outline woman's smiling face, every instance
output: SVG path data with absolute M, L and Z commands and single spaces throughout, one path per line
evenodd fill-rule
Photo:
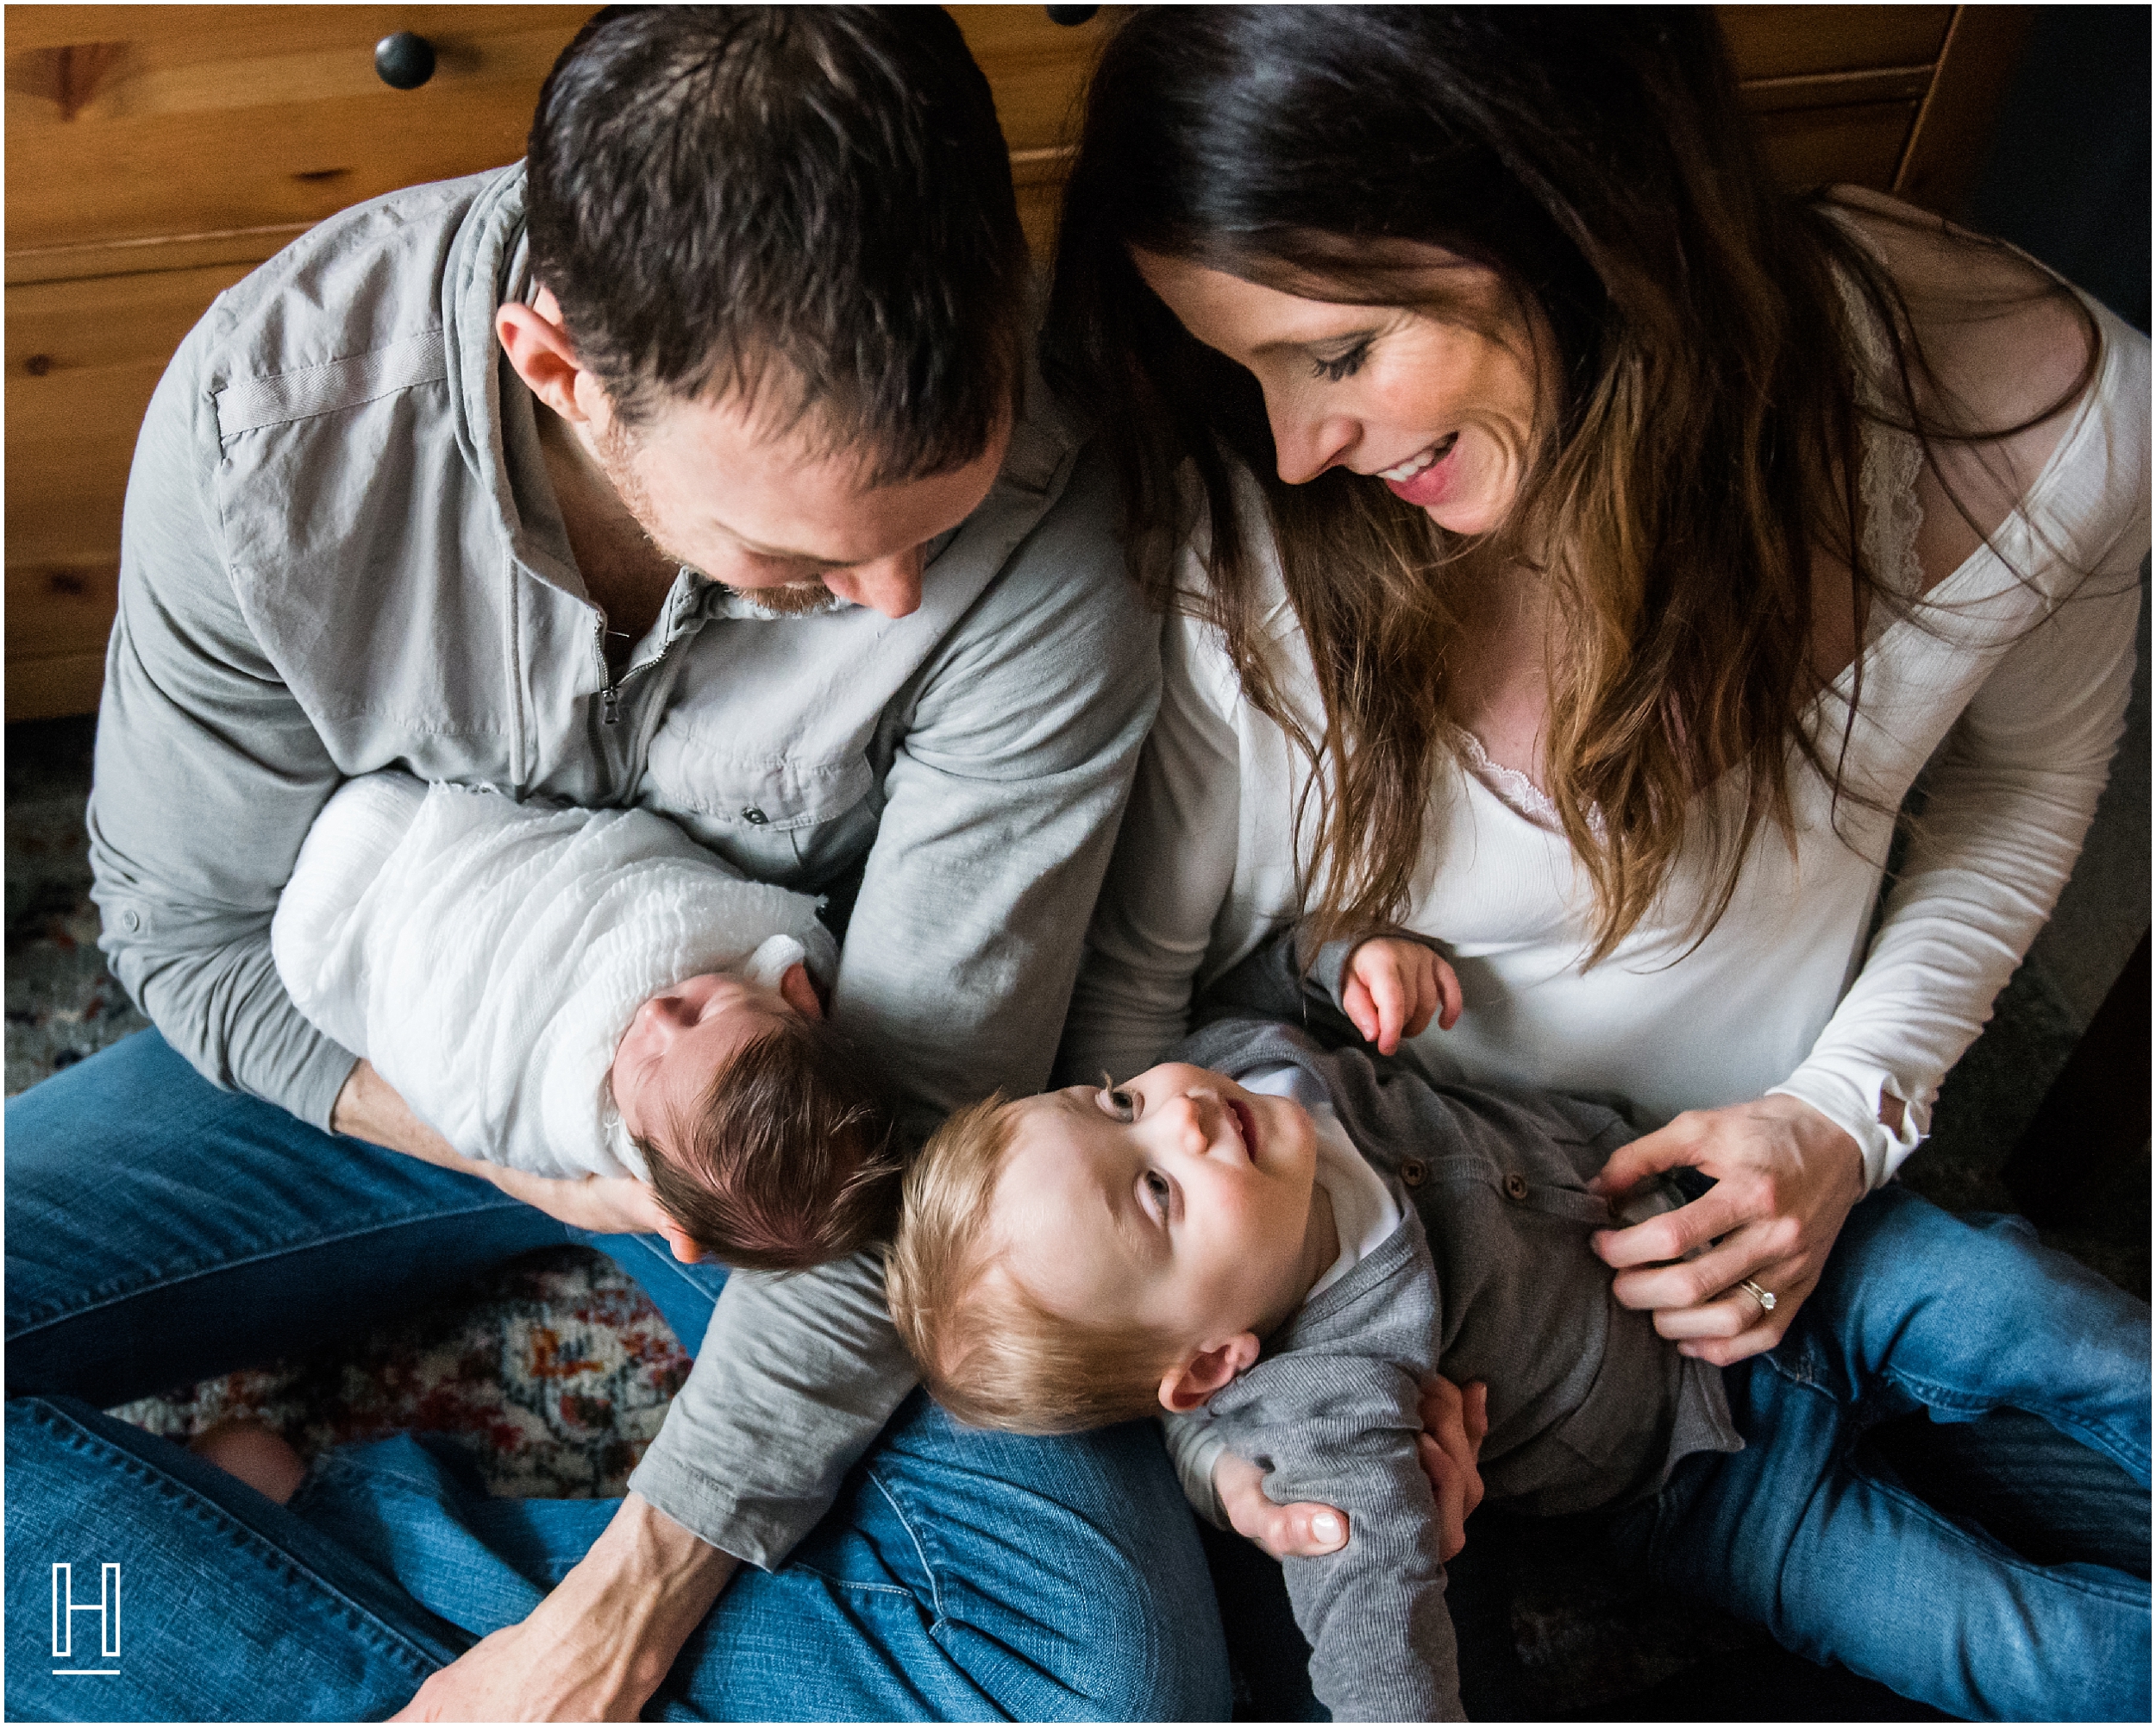
M 1134 250 L 1137 269 L 1194 337 L 1248 369 L 1263 387 L 1282 480 L 1300 485 L 1336 466 L 1376 478 L 1453 533 L 1482 534 L 1501 524 L 1517 496 L 1535 449 L 1540 405 L 1555 397 L 1554 373 L 1533 356 L 1554 355 L 1549 332 L 1522 319 L 1496 273 L 1423 247 L 1432 263 L 1401 278 L 1419 302 L 1457 309 L 1445 318 L 1411 305 L 1372 305 L 1307 298 L 1191 261 Z

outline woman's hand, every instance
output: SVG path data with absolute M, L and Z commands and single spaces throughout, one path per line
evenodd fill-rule
M 1629 1228 L 1598 1232 L 1591 1240 L 1596 1253 L 1618 1271 L 1614 1293 L 1626 1308 L 1653 1310 L 1657 1332 L 1678 1341 L 1681 1353 L 1723 1366 L 1775 1347 L 1814 1286 L 1849 1210 L 1867 1190 L 1861 1154 L 1854 1140 L 1811 1106 L 1791 1097 L 1774 1095 L 1750 1103 L 1682 1114 L 1666 1127 L 1620 1148 L 1590 1186 L 1597 1193 L 1618 1195 L 1650 1174 L 1689 1165 L 1714 1178 L 1717 1184 L 1701 1199 Z M 1740 1284 L 1748 1279 L 1776 1297 L 1771 1312 Z M 1705 1250 L 1688 1261 L 1681 1257 L 1695 1247 Z
M 1435 1016 L 1441 1030 L 1450 1030 L 1462 1012 L 1463 995 L 1456 975 L 1448 963 L 1423 944 L 1395 938 L 1376 938 L 1361 943 L 1351 954 L 1342 987 L 1342 1007 L 1357 1030 L 1385 1056 L 1395 1053 L 1401 1038 L 1420 1035 Z
M 1419 1439 L 1420 1459 L 1437 1500 L 1437 1530 L 1440 1557 L 1448 1561 L 1465 1547 L 1464 1522 L 1484 1496 L 1476 1463 L 1487 1429 L 1486 1387 L 1479 1381 L 1461 1389 L 1435 1377 L 1424 1390 L 1420 1408 L 1426 1429 Z M 1341 1547 L 1348 1537 L 1347 1521 L 1335 1508 L 1319 1504 L 1275 1504 L 1263 1493 L 1263 1471 L 1231 1452 L 1224 1452 L 1214 1465 L 1213 1485 L 1233 1528 L 1275 1559 L 1321 1556 Z

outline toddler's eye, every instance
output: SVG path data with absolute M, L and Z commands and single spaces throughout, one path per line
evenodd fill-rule
M 1155 1202 L 1159 1217 L 1164 1221 L 1168 1217 L 1172 1190 L 1166 1177 L 1157 1171 L 1147 1171 L 1142 1178 L 1142 1184 L 1146 1192 Z
M 1102 1090 L 1099 1095 L 1102 1108 L 1119 1121 L 1127 1124 L 1135 1120 L 1137 1101 L 1130 1091 L 1116 1088 L 1110 1076 L 1104 1071 Z

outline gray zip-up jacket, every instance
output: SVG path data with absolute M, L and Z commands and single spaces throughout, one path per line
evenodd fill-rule
M 668 815 L 749 876 L 815 893 L 862 870 L 835 991 L 835 1012 L 906 1087 L 913 1132 L 991 1085 L 1030 1093 L 1046 1078 L 1090 909 L 1158 691 L 1157 631 L 1123 575 L 1106 481 L 1037 385 L 989 497 L 931 556 L 918 612 L 895 622 L 857 606 L 810 619 L 759 619 L 724 588 L 684 572 L 617 681 L 601 651 L 603 617 L 586 597 L 540 455 L 532 403 L 494 339 L 496 307 L 530 294 L 522 167 L 394 193 L 329 220 L 221 297 L 179 349 L 151 402 L 130 479 L 89 823 L 103 945 L 117 977 L 172 1043 L 214 1083 L 262 1096 L 323 1127 L 354 1059 L 299 1016 L 275 974 L 267 935 L 277 898 L 313 817 L 342 779 L 380 769 L 596 807 L 641 804 Z M 631 1485 L 705 1539 L 760 1566 L 783 1558 L 913 1382 L 883 1307 L 880 1266 L 862 1259 L 787 1281 L 732 1278 L 686 1389 Z
M 1276 1503 L 1326 1502 L 1348 1513 L 1351 1537 L 1338 1554 L 1285 1562 L 1290 1600 L 1312 1649 L 1312 1686 L 1336 1719 L 1461 1719 L 1456 1648 L 1436 1548 L 1433 1498 L 1417 1460 L 1420 1386 L 1434 1369 L 1457 1383 L 1488 1382 L 1489 1428 L 1479 1463 L 1489 1500 L 1533 1515 L 1579 1511 L 1656 1491 L 1686 1454 L 1740 1449 L 1718 1371 L 1684 1358 L 1654 1332 L 1651 1314 L 1621 1308 L 1587 1237 L 1614 1221 L 1609 1205 L 1584 1185 L 1633 1131 L 1615 1112 L 1589 1102 L 1432 1083 L 1398 1063 L 1365 1052 L 1336 1003 L 1350 942 L 1331 945 L 1300 989 L 1288 941 L 1276 939 L 1213 987 L 1202 1022 L 1175 1057 L 1229 1075 L 1292 1064 L 1322 1085 L 1351 1139 L 1392 1189 L 1405 1214 L 1400 1228 L 1272 1334 L 1258 1363 L 1213 1397 L 1198 1419 L 1177 1424 L 1176 1450 L 1210 1461 L 1223 1446 L 1268 1471 L 1264 1490 Z M 1280 1020 L 1305 1019 L 1317 1036 Z

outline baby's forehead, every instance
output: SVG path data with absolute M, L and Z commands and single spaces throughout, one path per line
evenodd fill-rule
M 1091 1165 L 1115 1124 L 1075 1092 L 1040 1094 L 1007 1105 L 1008 1145 L 992 1190 L 991 1205 L 999 1216 L 1012 1218 L 1024 1212 L 1041 1209 L 1043 1201 L 1066 1199 L 1075 1189 L 1097 1185 Z

